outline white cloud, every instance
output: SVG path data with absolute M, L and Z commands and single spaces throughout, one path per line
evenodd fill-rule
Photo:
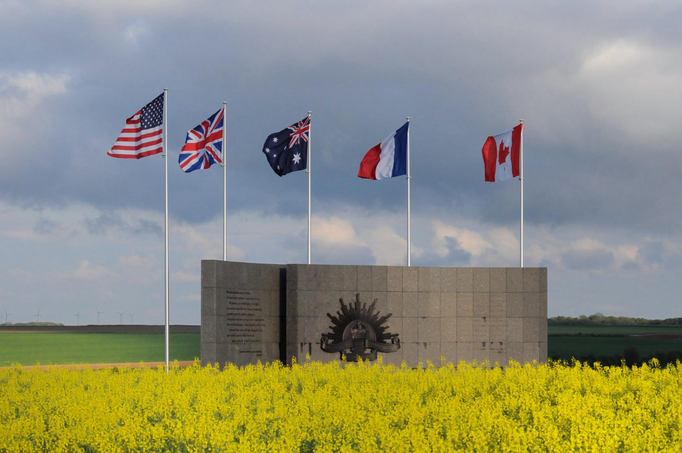
M 6 49 L 0 74 L 0 132 L 5 135 L 4 199 L 18 200 L 10 213 L 0 210 L 0 247 L 7 258 L 0 266 L 0 285 L 22 302 L 42 290 L 31 284 L 35 275 L 80 277 L 63 284 L 62 305 L 95 288 L 130 304 L 159 303 L 163 284 L 144 286 L 144 279 L 163 280 L 163 220 L 162 207 L 162 176 L 159 159 L 127 162 L 107 158 L 104 152 L 120 130 L 121 121 L 163 86 L 171 86 L 171 142 L 181 144 L 186 130 L 207 112 L 221 86 L 229 86 L 235 133 L 230 135 L 228 259 L 268 262 L 304 262 L 306 246 L 305 175 L 277 179 L 266 168 L 258 149 L 273 124 L 318 104 L 317 169 L 314 175 L 313 262 L 402 264 L 405 260 L 404 180 L 361 184 L 352 178 L 363 152 L 395 128 L 403 114 L 414 114 L 413 152 L 413 255 L 435 263 L 514 266 L 519 262 L 516 220 L 505 224 L 503 202 L 513 187 L 473 185 L 472 172 L 480 172 L 479 150 L 485 135 L 506 129 L 522 114 L 526 119 L 527 182 L 526 265 L 550 265 L 552 278 L 636 276 L 645 288 L 660 273 L 673 274 L 681 269 L 680 209 L 668 200 L 675 192 L 676 139 L 682 115 L 682 59 L 674 7 L 658 4 L 605 3 L 520 5 L 467 2 L 359 2 L 352 8 L 338 2 L 207 2 L 210 18 L 191 14 L 195 6 L 179 0 L 79 0 L 1 3 Z M 201 258 L 222 258 L 222 224 L 218 172 L 187 177 L 171 166 L 171 297 L 195 293 Z M 202 57 L 201 45 L 213 31 L 226 39 L 224 62 L 207 71 L 178 71 L 190 54 Z M 80 284 L 98 275 L 95 263 L 119 275 L 118 286 Z M 30 270 L 21 282 L 12 279 L 8 266 Z M 277 23 L 293 23 L 286 40 L 278 39 Z M 306 41 L 306 52 L 290 53 L 290 43 Z M 36 200 L 46 206 L 41 212 L 22 208 Z M 189 30 L 205 29 L 206 33 L 178 33 L 179 22 Z M 284 65 L 302 68 L 294 74 L 276 70 Z
M 148 32 L 148 28 L 143 22 L 137 21 L 125 27 L 123 34 L 128 42 L 135 45 L 139 44 L 140 39 Z
M 181 249 L 184 253 L 188 253 L 200 259 L 222 259 L 223 252 L 222 217 L 200 224 L 192 225 L 186 222 L 172 222 L 170 228 L 170 235 L 173 237 L 171 247 Z M 227 249 L 228 259 L 237 261 L 244 258 L 245 253 L 240 247 L 235 245 L 237 238 L 241 239 L 241 235 L 239 230 L 233 231 L 236 222 L 238 224 L 240 219 L 228 215 L 228 238 Z
M 435 252 L 441 256 L 447 255 L 448 251 L 445 240 L 447 237 L 457 239 L 461 248 L 475 256 L 481 255 L 486 250 L 492 248 L 492 244 L 484 238 L 481 234 L 471 230 L 459 228 L 454 226 L 450 226 L 441 221 L 434 221 L 432 225 L 435 234 L 434 241 Z
M 678 48 L 654 47 L 638 41 L 619 39 L 612 42 L 608 42 L 587 57 L 577 77 L 577 81 L 585 94 L 585 101 L 592 107 L 591 112 L 610 127 L 625 135 L 650 144 L 676 131 L 682 118 L 679 106 L 682 101 L 682 88 L 678 82 L 682 77 L 682 60 Z M 641 152 L 638 148 L 631 151 Z
M 32 241 L 43 241 L 47 239 L 42 236 L 37 234 L 32 230 L 15 230 L 13 231 L 0 231 L 0 236 L 3 236 L 11 238 Z
M 41 74 L 33 71 L 12 73 L 6 72 L 0 72 L 0 117 L 4 121 L 24 119 L 35 110 L 46 97 L 65 94 L 67 90 L 67 85 L 71 78 L 68 74 Z
M 91 281 L 103 281 L 119 277 L 117 275 L 104 266 L 90 263 L 88 260 L 82 260 L 77 268 L 67 272 L 56 272 L 55 276 L 60 279 L 68 280 Z
M 583 63 L 583 70 L 591 73 L 632 70 L 639 60 L 641 60 L 646 54 L 645 50 L 639 45 L 633 42 L 621 40 L 609 43 L 588 56 Z
M 118 268 L 120 272 L 129 283 L 145 285 L 159 280 L 163 277 L 163 270 L 157 259 L 154 255 L 141 256 L 137 254 L 126 256 L 120 256 L 118 259 Z
M 170 277 L 173 281 L 184 282 L 200 282 L 200 274 L 197 272 L 179 271 L 171 273 Z
M 327 216 L 320 214 L 312 216 L 312 237 L 315 253 L 321 252 L 338 258 L 346 251 L 354 252 L 357 259 L 363 261 L 365 252 L 369 252 L 374 259 L 374 263 L 381 265 L 406 265 L 407 245 L 406 237 L 396 231 L 396 226 L 405 222 L 400 216 L 384 213 L 369 213 L 352 206 L 344 206 L 334 211 L 340 213 Z M 412 256 L 417 257 L 424 251 L 413 242 L 412 247 Z M 347 256 L 348 263 L 358 262 Z
M 314 214 L 311 219 L 311 241 L 320 242 L 331 244 L 345 244 L 364 245 L 357 237 L 355 229 L 350 221 L 342 219 L 336 216 L 332 216 L 329 218 L 324 218 Z
M 156 266 L 156 258 L 152 255 L 144 257 L 137 255 L 126 256 L 122 256 L 118 258 L 118 263 L 121 268 L 129 269 L 142 270 L 150 269 Z
M 377 265 L 406 265 L 407 242 L 406 239 L 397 233 L 389 226 L 380 226 L 375 228 L 364 230 L 362 235 L 367 241 L 367 245 L 371 250 Z M 420 253 L 420 249 L 413 246 L 413 252 L 416 257 Z
M 639 252 L 639 246 L 632 244 L 621 244 L 616 247 L 613 251 L 614 256 L 615 260 L 615 264 L 617 268 L 621 268 L 626 265 L 632 263 L 636 263 Z

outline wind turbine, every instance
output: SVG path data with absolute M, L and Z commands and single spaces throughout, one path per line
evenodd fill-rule
M 122 318 L 125 313 L 126 312 L 121 313 L 123 312 L 117 312 L 120 316 L 120 323 L 122 326 Z
M 40 318 L 42 318 L 42 316 L 40 314 L 40 310 L 39 308 L 37 315 L 35 315 L 35 316 L 37 320 L 37 322 L 40 322 Z
M 5 311 L 4 309 L 5 317 L 5 323 L 9 323 L 8 318 L 11 314 L 12 315 L 11 313 L 7 313 L 6 309 Z
M 135 312 L 131 314 L 129 314 L 130 318 L 130 324 L 133 324 L 133 317 L 136 312 Z
M 96 308 L 97 312 L 97 317 L 98 325 L 100 325 L 100 314 L 103 314 L 107 312 L 98 311 L 100 310 Z
M 79 312 L 75 315 L 74 315 L 77 319 L 77 326 L 79 326 L 79 322 L 81 317 L 80 314 L 80 309 Z

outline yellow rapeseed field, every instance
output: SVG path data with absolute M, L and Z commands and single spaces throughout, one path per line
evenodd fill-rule
M 278 364 L 220 370 L 214 367 L 173 368 L 167 376 L 163 369 L 64 370 L 28 371 L 17 369 L 0 371 L 0 452 L 314 452 L 344 452 L 557 451 L 682 451 L 680 428 L 682 421 L 682 365 L 662 369 L 655 363 L 633 368 L 551 364 L 538 366 L 513 365 L 505 369 L 462 365 L 413 369 L 373 364 L 308 363 L 285 368 Z

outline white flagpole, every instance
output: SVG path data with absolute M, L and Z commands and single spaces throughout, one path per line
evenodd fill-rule
M 164 114 L 163 118 L 164 124 L 163 132 L 164 136 L 163 143 L 163 156 L 165 160 L 165 356 L 166 372 L 169 373 L 169 242 L 168 197 L 168 150 L 167 146 L 168 130 L 168 89 L 164 87 Z
M 227 102 L 223 101 L 223 120 L 222 151 L 222 160 L 221 165 L 223 168 L 223 192 L 224 190 L 223 205 L 223 261 L 227 261 L 227 196 L 226 183 L 227 179 L 226 162 L 226 131 L 227 127 L 226 118 L 226 108 Z
M 523 268 L 524 266 L 524 174 L 523 151 L 523 137 L 524 133 L 523 128 L 523 119 L 521 119 L 520 122 L 522 126 L 521 134 L 520 151 L 520 267 Z
M 312 124 L 311 117 L 312 111 L 308 111 L 309 125 L 308 142 L 307 161 L 307 165 L 306 172 L 308 175 L 308 223 L 307 254 L 307 264 L 310 265 L 311 263 L 311 136 Z
M 411 183 L 410 160 L 410 135 L 409 126 L 408 124 L 407 139 L 407 173 L 406 177 L 407 181 L 407 266 L 410 267 L 411 265 Z M 407 122 L 410 123 L 410 117 L 407 117 Z

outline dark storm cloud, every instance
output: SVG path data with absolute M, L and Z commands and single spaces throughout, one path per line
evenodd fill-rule
M 526 220 L 549 225 L 601 225 L 618 229 L 679 235 L 682 207 L 666 202 L 681 164 L 650 156 L 670 156 L 675 150 L 673 137 L 662 136 L 643 145 L 618 129 L 617 121 L 591 102 L 592 92 L 610 81 L 584 76 L 584 60 L 611 42 L 632 40 L 653 48 L 674 49 L 681 35 L 670 18 L 679 8 L 661 5 L 621 8 L 616 4 L 591 2 L 523 7 L 509 4 L 454 3 L 381 5 L 361 3 L 308 5 L 303 14 L 292 6 L 258 2 L 217 5 L 210 19 L 185 13 L 189 7 L 178 4 L 157 16 L 150 7 L 133 15 L 133 9 L 78 5 L 69 10 L 12 6 L 15 19 L 0 31 L 5 71 L 69 74 L 68 93 L 45 98 L 36 126 L 24 134 L 25 146 L 39 150 L 39 159 L 19 161 L 0 170 L 0 191 L 6 199 L 40 205 L 82 201 L 105 209 L 133 207 L 163 211 L 163 158 L 156 156 L 132 162 L 105 156 L 126 118 L 169 86 L 170 129 L 169 187 L 171 215 L 194 223 L 219 215 L 221 206 L 221 171 L 217 168 L 185 175 L 177 168 L 177 154 L 187 131 L 228 101 L 228 204 L 231 212 L 257 207 L 265 212 L 305 215 L 307 183 L 303 173 L 276 178 L 259 151 L 266 136 L 313 110 L 313 203 L 354 203 L 368 209 L 401 209 L 405 201 L 405 180 L 374 182 L 357 179 L 357 167 L 365 152 L 411 117 L 413 208 L 416 215 L 435 205 L 493 224 L 507 224 L 518 217 L 518 181 L 484 184 L 480 149 L 486 137 L 512 127 L 522 115 L 526 121 Z M 22 36 L 22 53 L 9 44 L 15 36 Z M 659 116 L 678 115 L 664 105 Z M 381 11 L 390 20 L 378 22 L 374 19 Z M 670 61 L 672 71 L 679 70 L 679 61 Z M 21 30 L 41 29 L 40 36 Z M 281 28 L 287 19 L 297 26 Z M 207 41 L 227 44 L 207 46 Z M 104 228 L 95 221 L 90 228 Z
M 61 226 L 59 222 L 46 218 L 40 218 L 35 222 L 34 226 L 33 231 L 38 234 L 44 235 L 56 232 L 56 231 L 60 230 Z
M 643 243 L 639 250 L 639 254 L 646 263 L 659 265 L 668 270 L 674 270 L 682 268 L 682 253 L 671 244 L 660 240 L 650 240 Z
M 102 235 L 112 230 L 139 235 L 148 235 L 161 236 L 163 233 L 163 227 L 157 222 L 146 219 L 134 219 L 131 221 L 124 220 L 122 216 L 118 214 L 104 213 L 92 218 L 88 217 L 83 220 L 83 225 L 90 234 L 97 235 Z
M 148 234 L 157 236 L 161 236 L 163 233 L 163 227 L 157 222 L 145 219 L 137 219 L 135 223 L 130 226 L 130 230 L 133 234 L 142 235 Z
M 87 218 L 82 221 L 85 227 L 90 234 L 99 235 L 105 234 L 110 228 L 119 228 L 124 227 L 125 223 L 120 215 L 108 214 L 101 214 L 94 218 Z

